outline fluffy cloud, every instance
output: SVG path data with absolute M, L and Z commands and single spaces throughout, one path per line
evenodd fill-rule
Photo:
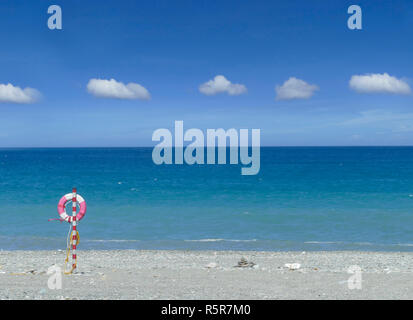
M 410 94 L 411 92 L 410 86 L 404 81 L 385 73 L 382 74 L 377 74 L 355 75 L 352 76 L 349 82 L 350 88 L 360 93 L 381 93 L 404 94 Z
M 127 99 L 137 99 L 146 100 L 150 99 L 150 94 L 147 89 L 139 84 L 135 83 L 130 83 L 126 84 L 119 82 L 114 79 L 107 80 L 103 79 L 90 79 L 88 83 L 87 88 L 88 92 L 97 97 L 104 98 Z
M 241 84 L 233 84 L 222 75 L 216 75 L 214 79 L 204 83 L 199 86 L 199 91 L 206 95 L 214 95 L 220 93 L 226 93 L 230 95 L 239 95 L 247 92 L 246 86 Z
M 309 84 L 302 80 L 294 77 L 290 77 L 282 86 L 275 86 L 276 96 L 276 100 L 282 100 L 303 99 L 307 99 L 311 97 L 319 88 L 318 86 Z
M 35 89 L 28 87 L 22 89 L 9 83 L 10 84 L 0 84 L 0 102 L 5 103 L 18 103 L 27 104 L 36 102 L 41 96 L 40 92 Z

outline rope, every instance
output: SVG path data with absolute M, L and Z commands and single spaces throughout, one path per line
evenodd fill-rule
M 54 219 L 48 219 L 48 222 L 53 221 L 58 221 L 63 222 L 64 220 L 60 218 L 61 219 L 56 219 L 58 218 Z
M 72 261 L 72 267 L 70 271 L 67 271 L 66 268 L 69 261 L 70 252 L 73 245 L 73 236 L 75 232 L 76 234 L 76 243 L 78 244 L 80 240 L 79 233 L 77 230 L 72 230 L 72 232 L 70 232 L 71 230 L 71 226 L 70 226 L 68 234 L 67 242 L 67 246 L 65 264 L 65 269 L 64 273 L 67 274 L 72 274 L 74 270 L 76 267 L 77 262 L 77 258 L 74 259 L 74 261 Z M 69 239 L 70 236 L 70 241 Z

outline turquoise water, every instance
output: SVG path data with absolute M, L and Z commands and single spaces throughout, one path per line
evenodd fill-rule
M 330 147 L 274 148 L 261 148 L 261 170 L 257 176 L 244 176 L 240 175 L 241 165 L 155 165 L 152 161 L 150 148 L 26 149 L 0 149 L 0 249 L 65 249 L 68 223 L 48 222 L 48 218 L 58 218 L 56 206 L 60 197 L 76 186 L 89 205 L 86 217 L 79 223 L 80 249 L 122 249 L 127 248 L 148 249 L 279 250 L 413 250 L 413 147 Z

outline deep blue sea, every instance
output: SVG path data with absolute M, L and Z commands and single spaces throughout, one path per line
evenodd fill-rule
M 65 249 L 69 225 L 64 222 L 48 222 L 48 218 L 58 218 L 57 203 L 74 185 L 87 202 L 88 212 L 79 225 L 80 239 L 79 249 L 185 249 L 238 250 L 370 250 L 413 251 L 413 148 L 404 147 L 261 147 L 261 170 L 257 176 L 241 176 L 241 165 L 155 165 L 152 161 L 152 148 L 13 149 L 0 149 L 0 249 Z

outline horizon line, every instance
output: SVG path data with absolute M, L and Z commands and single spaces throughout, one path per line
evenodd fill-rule
M 130 148 L 128 149 L 135 148 L 153 148 L 157 146 L 153 146 L 7 146 L 9 147 L 4 146 L 0 146 L 0 150 L 3 149 L 78 149 L 109 148 L 114 149 L 119 148 L 117 149 L 125 148 L 123 149 Z M 259 148 L 345 148 L 354 147 L 354 148 L 358 147 L 362 148 L 373 147 L 387 147 L 391 148 L 404 147 L 413 147 L 413 145 L 264 145 Z M 208 148 L 208 146 L 204 146 L 204 148 Z M 226 146 L 226 148 L 230 148 L 230 146 Z M 187 148 L 184 145 L 183 148 Z

